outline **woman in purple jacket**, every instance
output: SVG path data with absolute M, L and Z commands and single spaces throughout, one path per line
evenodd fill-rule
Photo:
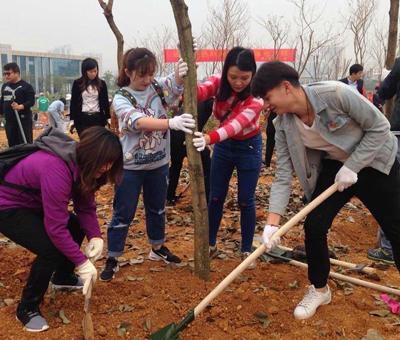
M 47 289 L 50 279 L 55 288 L 83 289 L 83 295 L 90 294 L 90 282 L 94 283 L 97 277 L 97 271 L 92 263 L 100 257 L 103 247 L 100 229 L 97 219 L 94 195 L 99 188 L 108 181 L 115 183 L 122 172 L 122 148 L 118 137 L 103 127 L 91 127 L 84 131 L 78 143 L 58 130 L 53 129 L 39 137 L 34 143 L 39 149 L 21 160 L 7 172 L 3 181 L 28 188 L 28 190 L 19 190 L 4 184 L 0 186 L 0 232 L 13 241 L 38 255 L 32 265 L 26 286 L 23 290 L 21 300 L 17 308 L 17 319 L 22 322 L 26 331 L 37 332 L 50 328 L 38 309 Z M 79 249 L 85 236 L 89 240 L 84 252 Z M 73 200 L 74 214 L 68 210 L 69 200 Z M 74 275 L 74 269 L 79 276 Z

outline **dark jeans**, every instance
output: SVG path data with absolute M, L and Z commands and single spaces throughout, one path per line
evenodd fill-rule
M 169 170 L 169 180 L 167 192 L 167 200 L 173 200 L 175 197 L 178 184 L 183 161 L 186 156 L 186 146 L 184 145 L 185 137 L 184 132 L 180 131 L 170 130 L 171 138 L 171 162 Z M 210 182 L 209 184 L 211 158 L 210 157 L 210 152 L 208 148 L 204 148 L 206 149 L 201 152 L 201 157 L 203 169 L 205 187 L 206 197 L 208 201 Z
M 74 120 L 74 124 L 76 129 L 79 136 L 81 136 L 81 133 L 86 129 L 93 126 L 102 126 L 102 127 L 106 126 L 107 121 L 104 115 L 105 114 L 99 113 L 101 112 L 95 113 L 86 113 L 82 112 L 81 114 L 77 115 Z
M 122 256 L 128 231 L 130 224 L 134 218 L 140 194 L 143 186 L 143 196 L 146 218 L 146 228 L 148 237 L 151 244 L 163 244 L 165 237 L 165 205 L 168 175 L 168 166 L 167 164 L 159 168 L 151 170 L 124 170 L 122 182 L 116 187 L 113 206 L 113 216 L 107 232 L 108 238 L 108 257 L 115 257 Z
M 49 282 L 53 273 L 60 279 L 64 277 L 68 278 L 74 271 L 75 265 L 62 254 L 54 245 L 48 236 L 44 226 L 44 218 L 43 213 L 28 209 L 9 209 L 11 210 L 0 211 L 0 232 L 13 241 L 37 255 L 32 265 L 28 280 L 23 290 L 20 306 L 29 309 L 39 306 L 48 287 Z M 70 213 L 70 217 L 67 227 L 73 238 L 77 244 L 81 245 L 85 235 L 80 226 L 76 215 Z
M 398 269 L 400 269 L 400 165 L 396 159 L 388 176 L 370 167 L 362 169 L 358 174 L 358 179 L 357 183 L 342 192 L 337 192 L 322 203 L 308 215 L 304 223 L 305 233 L 305 245 L 307 254 L 308 270 L 309 281 L 317 288 L 321 288 L 326 285 L 329 273 L 330 267 L 327 239 L 327 233 L 335 217 L 342 207 L 354 196 L 358 197 L 364 204 L 375 218 L 391 243 L 395 262 Z M 330 186 L 334 181 L 336 174 L 342 166 L 341 162 L 330 160 L 324 160 L 322 164 L 322 171 L 319 176 L 313 198 L 317 196 Z
M 24 143 L 20 129 L 16 118 L 15 117 L 14 113 L 10 114 L 7 114 L 5 128 L 9 147 Z M 28 144 L 33 142 L 33 129 L 32 114 L 29 115 L 20 115 L 21 124 Z
M 256 219 L 255 198 L 255 191 L 259 176 L 261 166 L 262 142 L 261 134 L 259 134 L 251 138 L 241 141 L 230 139 L 226 140 L 215 145 L 211 164 L 210 195 L 208 206 L 209 220 L 209 244 L 213 247 L 216 243 L 216 239 L 222 216 L 224 203 L 228 190 L 231 177 L 234 169 L 236 168 L 238 181 L 238 201 L 240 209 L 240 218 L 242 242 L 241 247 L 242 252 L 250 252 L 254 235 Z
M 272 121 L 277 117 L 276 113 L 271 112 L 268 118 L 268 121 L 266 131 L 267 138 L 266 143 L 265 163 L 266 167 L 269 167 L 271 163 L 272 158 L 275 145 L 275 128 Z

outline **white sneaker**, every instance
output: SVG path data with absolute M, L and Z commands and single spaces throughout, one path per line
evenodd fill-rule
M 256 268 L 256 262 L 254 261 L 252 261 L 247 267 L 248 270 L 252 270 Z M 251 253 L 249 252 L 245 252 L 241 254 L 241 258 L 243 262 L 247 257 L 251 255 Z
M 319 306 L 329 304 L 331 301 L 331 292 L 328 285 L 327 287 L 327 291 L 322 293 L 315 289 L 314 284 L 308 287 L 308 291 L 305 295 L 301 302 L 297 305 L 294 311 L 294 317 L 300 320 L 307 319 L 314 315 L 316 311 Z

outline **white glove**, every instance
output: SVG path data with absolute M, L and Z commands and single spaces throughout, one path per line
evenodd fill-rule
M 94 284 L 97 278 L 97 271 L 95 267 L 91 262 L 89 259 L 82 264 L 80 266 L 76 267 L 76 272 L 80 277 L 83 281 L 84 284 L 83 289 L 83 295 L 84 295 L 88 294 L 87 298 L 90 298 L 91 292 L 90 290 L 89 292 L 89 287 L 91 282 Z
M 352 185 L 356 183 L 358 179 L 357 173 L 354 172 L 348 168 L 344 165 L 340 168 L 340 169 L 336 175 L 335 179 L 335 183 L 338 183 L 338 191 L 341 192 L 348 188 Z
M 266 251 L 269 251 L 275 247 L 280 244 L 280 237 L 278 237 L 274 238 L 273 236 L 275 232 L 279 229 L 278 227 L 267 224 L 266 226 L 265 224 L 264 230 L 262 236 L 262 240 L 264 244 L 266 247 Z
M 188 113 L 183 113 L 182 115 L 178 116 L 176 116 L 168 120 L 168 124 L 170 129 L 176 130 L 180 130 L 186 133 L 192 134 L 194 132 L 191 130 L 195 128 L 195 120 L 194 120 L 192 115 Z
M 88 243 L 86 246 L 85 250 L 85 254 L 93 263 L 99 259 L 102 253 L 104 241 L 101 238 L 97 237 L 93 237 Z
M 203 151 L 205 149 L 206 145 L 206 141 L 204 136 L 202 132 L 197 132 L 199 131 L 193 133 L 196 137 L 192 140 L 194 146 L 197 150 L 199 152 Z
M 192 37 L 193 43 L 193 52 L 196 53 L 198 49 L 198 45 L 197 41 L 195 37 Z M 177 47 L 180 53 L 180 44 L 178 41 Z
M 184 59 L 179 59 L 175 69 L 175 76 L 178 81 L 183 82 L 183 77 L 185 77 L 186 76 L 188 71 L 188 67 L 187 63 L 182 60 Z

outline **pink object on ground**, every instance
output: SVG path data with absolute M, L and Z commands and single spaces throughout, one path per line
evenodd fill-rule
M 386 294 L 381 294 L 381 299 L 386 303 L 390 310 L 393 314 L 400 314 L 400 302 L 397 301 L 393 299 Z

